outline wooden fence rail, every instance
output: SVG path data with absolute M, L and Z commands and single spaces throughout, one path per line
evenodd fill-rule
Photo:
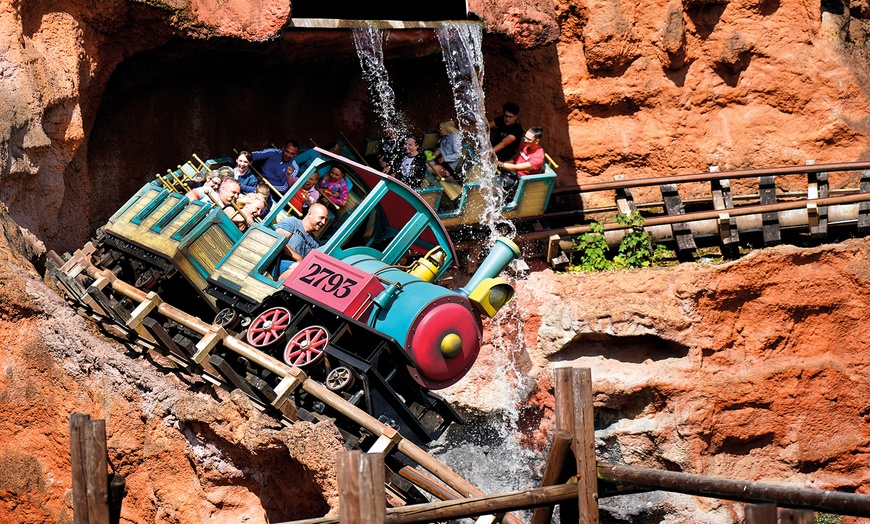
M 338 458 L 341 495 L 341 516 L 295 521 L 294 524 L 365 524 L 379 522 L 398 524 L 441 521 L 485 515 L 502 515 L 510 511 L 535 508 L 531 524 L 543 524 L 551 521 L 553 506 L 559 503 L 562 522 L 599 523 L 598 498 L 659 490 L 747 503 L 745 524 L 812 524 L 815 511 L 859 517 L 870 517 L 870 495 L 838 492 L 728 479 L 600 462 L 595 461 L 591 370 L 587 368 L 557 368 L 554 373 L 556 431 L 540 488 L 384 509 L 385 500 L 376 487 L 383 484 L 383 479 L 367 472 L 383 469 L 383 456 L 371 453 L 365 464 L 347 454 L 359 457 L 360 452 L 346 452 Z M 369 502 L 371 515 L 361 515 L 363 500 L 376 500 L 376 507 Z

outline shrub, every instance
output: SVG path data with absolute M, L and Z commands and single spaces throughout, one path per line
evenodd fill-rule
M 630 214 L 620 213 L 615 217 L 615 221 L 623 226 L 628 226 L 626 233 L 618 248 L 617 253 L 612 260 L 607 257 L 611 251 L 603 235 L 604 229 L 603 223 L 595 222 L 590 223 L 590 231 L 583 234 L 574 241 L 574 252 L 573 257 L 576 263 L 569 267 L 569 271 L 584 271 L 589 272 L 615 269 L 648 267 L 662 260 L 669 251 L 665 246 L 661 245 L 652 246 L 650 234 L 644 228 L 644 218 L 636 210 Z

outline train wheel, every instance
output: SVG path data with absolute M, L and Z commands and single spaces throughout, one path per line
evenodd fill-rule
M 291 337 L 287 344 L 284 354 L 284 359 L 286 363 L 293 366 L 302 367 L 313 363 L 319 360 L 323 352 L 329 341 L 329 335 L 326 329 L 320 326 L 311 326 L 301 330 Z
M 335 392 L 347 389 L 353 386 L 355 378 L 350 369 L 344 366 L 340 366 L 331 370 L 327 376 L 325 383 L 328 389 Z
M 263 348 L 275 343 L 283 338 L 291 319 L 291 315 L 288 309 L 278 307 L 274 307 L 259 314 L 251 323 L 246 336 L 247 342 L 251 345 L 258 348 Z
M 136 287 L 142 290 L 148 291 L 157 283 L 157 279 L 153 271 L 149 270 L 142 274 L 136 279 L 135 286 Z
M 221 310 L 216 316 L 212 322 L 226 329 L 234 329 L 239 324 L 240 316 L 236 310 L 228 307 Z

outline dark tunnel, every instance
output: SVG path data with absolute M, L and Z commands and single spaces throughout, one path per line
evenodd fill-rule
M 234 156 L 234 150 L 261 149 L 274 144 L 280 147 L 288 139 L 296 139 L 303 147 L 320 146 L 341 138 L 361 150 L 367 136 L 380 136 L 380 120 L 375 113 L 350 30 L 296 30 L 288 37 L 268 42 L 248 42 L 232 39 L 202 41 L 184 40 L 132 56 L 117 66 L 105 88 L 88 142 L 87 162 L 93 190 L 90 218 L 91 230 L 101 225 L 128 197 L 156 175 L 187 161 L 193 153 L 203 159 Z M 389 32 L 384 37 L 385 64 L 398 107 L 415 133 L 437 129 L 438 121 L 455 116 L 451 87 L 438 42 L 431 28 Z

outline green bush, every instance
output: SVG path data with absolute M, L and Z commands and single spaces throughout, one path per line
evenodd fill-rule
M 823 513 L 817 513 L 814 522 L 816 524 L 839 524 L 843 518 L 839 515 L 835 515 Z
M 608 258 L 611 251 L 603 235 L 604 225 L 598 222 L 591 222 L 589 232 L 583 234 L 574 241 L 573 265 L 569 267 L 569 271 L 578 271 L 590 272 L 616 269 L 649 267 L 662 260 L 670 250 L 661 245 L 652 246 L 650 234 L 644 229 L 644 220 L 639 212 L 635 211 L 630 214 L 620 213 L 615 217 L 615 221 L 621 225 L 628 227 L 625 235 L 612 259 Z

